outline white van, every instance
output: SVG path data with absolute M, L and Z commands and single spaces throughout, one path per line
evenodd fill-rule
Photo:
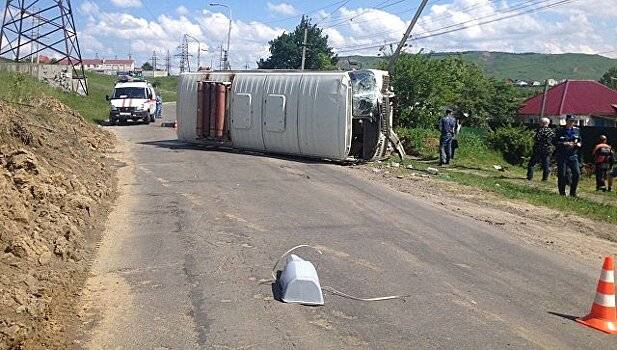
M 112 95 L 106 97 L 110 104 L 109 122 L 113 124 L 124 122 L 130 120 L 135 122 L 140 120 L 147 124 L 155 121 L 156 107 L 156 93 L 153 87 L 149 82 L 143 81 L 132 81 L 128 82 L 118 82 L 115 86 Z

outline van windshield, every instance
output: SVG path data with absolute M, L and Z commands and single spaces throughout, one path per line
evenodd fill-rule
M 353 116 L 358 118 L 367 117 L 373 117 L 378 111 L 378 103 L 380 95 L 380 89 L 378 86 L 376 78 L 373 72 L 369 71 L 353 71 L 349 73 L 351 78 L 352 83 L 353 101 L 352 99 L 353 112 Z
M 112 98 L 115 99 L 131 98 L 136 99 L 146 99 L 146 92 L 144 88 L 136 87 L 123 87 L 121 88 L 115 88 L 114 91 Z

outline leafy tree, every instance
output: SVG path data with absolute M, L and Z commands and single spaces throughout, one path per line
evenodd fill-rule
M 600 84 L 601 83 L 609 87 L 609 88 L 617 90 L 617 67 L 612 67 L 604 74 L 600 80 Z
M 391 80 L 398 98 L 399 117 L 395 122 L 397 126 L 411 128 L 432 128 L 436 126 L 438 119 L 442 116 L 445 107 L 453 108 L 458 114 L 466 113 L 470 115 L 464 122 L 465 126 L 496 127 L 512 124 L 520 101 L 516 97 L 516 90 L 507 84 L 488 78 L 478 66 L 468 63 L 457 57 L 435 58 L 428 54 L 402 54 L 399 59 L 391 74 Z
M 332 69 L 336 61 L 332 49 L 328 44 L 328 36 L 323 34 L 322 29 L 311 23 L 309 18 L 303 16 L 299 25 L 290 33 L 284 33 L 270 42 L 270 49 L 271 56 L 266 59 L 260 59 L 257 63 L 259 69 L 297 69 L 301 68 L 302 49 L 305 27 L 308 30 L 305 68 L 314 70 L 319 69 Z
M 154 70 L 153 66 L 149 63 L 151 62 L 145 62 L 142 66 L 141 68 L 145 71 L 150 71 Z

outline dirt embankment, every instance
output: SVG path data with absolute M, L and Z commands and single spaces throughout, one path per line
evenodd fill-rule
M 70 325 L 76 318 L 75 302 L 85 281 L 92 254 L 102 233 L 103 223 L 115 194 L 114 168 L 104 153 L 112 147 L 114 136 L 89 122 L 55 99 L 42 98 L 25 104 L 10 104 L 0 101 L 0 277 L 0 350 L 15 348 L 35 349 L 70 348 Z

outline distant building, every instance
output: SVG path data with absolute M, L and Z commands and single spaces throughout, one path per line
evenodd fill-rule
M 539 94 L 524 101 L 519 111 L 519 115 L 525 123 L 537 124 L 542 112 L 542 108 L 544 104 L 544 116 L 549 117 L 554 125 L 565 125 L 565 116 L 569 114 L 576 115 L 579 119 L 579 125 L 586 126 L 613 127 L 617 126 L 617 92 L 596 81 L 586 80 L 567 80 L 547 90 L 546 99 L 544 93 Z
M 82 62 L 85 70 L 98 72 L 103 73 L 112 74 L 116 74 L 116 72 L 133 72 L 135 69 L 135 61 L 131 59 L 83 59 Z M 68 60 L 64 59 L 57 63 L 66 65 L 68 64 Z

